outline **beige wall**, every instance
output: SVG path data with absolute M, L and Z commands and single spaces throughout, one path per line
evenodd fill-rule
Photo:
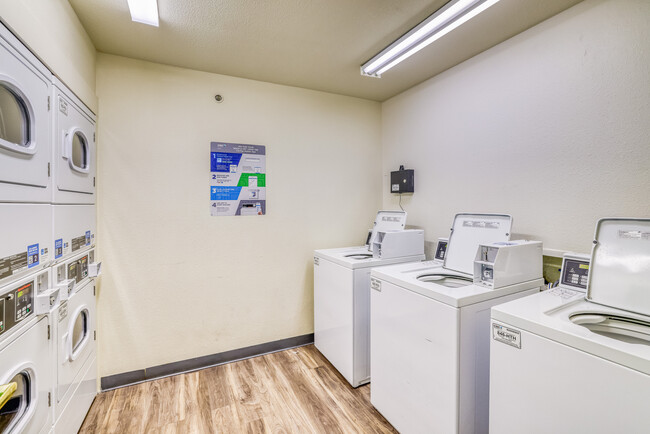
M 650 202 L 647 197 L 650 186 L 650 35 L 650 3 L 646 0 L 588 0 L 382 104 L 383 174 L 402 165 L 415 169 L 416 193 L 402 199 L 411 224 L 423 227 L 428 241 L 448 235 L 453 215 L 460 211 L 507 212 L 514 216 L 514 235 L 543 240 L 545 248 L 589 252 L 597 218 L 608 216 L 650 216 Z M 384 177 L 383 202 L 385 207 L 397 207 L 397 197 L 388 194 L 388 179 Z
M 97 100 L 95 94 L 95 62 L 96 52 L 93 45 L 67 0 L 0 0 L 0 17 L 10 28 L 63 82 L 67 84 L 84 103 L 93 111 L 97 113 Z
M 188 70 L 98 54 L 97 91 L 101 115 L 98 126 L 98 222 L 99 254 L 106 265 L 99 290 L 99 347 L 100 377 L 309 333 L 313 332 L 313 249 L 362 243 L 380 202 L 380 104 L 364 100 Z M 210 140 L 267 145 L 268 215 L 261 217 L 211 217 L 209 207 L 209 158 Z M 219 105 L 213 98 L 218 92 L 226 99 Z

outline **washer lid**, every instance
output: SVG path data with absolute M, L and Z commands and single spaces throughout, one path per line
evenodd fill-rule
M 394 231 L 403 230 L 405 227 L 407 215 L 406 211 L 379 211 L 374 222 L 372 232 L 368 240 L 368 246 L 371 248 L 379 231 Z
M 512 216 L 504 214 L 482 214 L 460 213 L 455 216 L 449 239 L 446 256 L 444 262 L 444 268 L 468 274 L 473 274 L 473 265 L 479 245 L 509 240 L 512 221 Z
M 637 219 L 607 218 L 601 220 L 597 223 L 591 257 L 591 268 L 589 274 L 587 292 L 587 299 L 596 303 L 646 315 L 650 315 L 650 219 Z

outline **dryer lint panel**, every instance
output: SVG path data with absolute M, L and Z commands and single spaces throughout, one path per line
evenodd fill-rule
M 45 204 L 0 203 L 0 255 L 0 285 L 4 285 L 30 273 L 35 272 L 48 266 L 52 258 L 52 205 Z

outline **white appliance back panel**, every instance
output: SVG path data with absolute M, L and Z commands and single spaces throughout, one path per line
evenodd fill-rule
M 496 242 L 508 241 L 510 237 L 512 217 L 508 215 L 496 214 L 474 214 L 460 213 L 455 216 L 444 263 L 445 268 L 472 275 L 475 257 L 480 244 L 488 244 Z
M 593 302 L 650 316 L 650 219 L 601 219 L 597 225 L 595 237 L 596 243 L 593 249 L 588 281 L 587 298 Z
M 371 249 L 379 231 L 395 231 L 404 229 L 406 224 L 407 214 L 405 211 L 378 211 L 369 240 L 369 245 Z

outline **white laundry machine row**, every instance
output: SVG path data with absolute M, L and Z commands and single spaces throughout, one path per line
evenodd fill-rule
M 52 202 L 56 204 L 95 204 L 96 155 L 95 136 L 96 117 L 57 77 L 53 77 L 52 98 L 54 105 L 52 112 L 53 140 L 52 144 L 53 150 L 52 156 L 53 174 Z
M 0 397 L 0 433 L 46 433 L 51 430 L 53 421 L 52 393 L 55 382 L 54 377 L 53 341 L 50 319 L 50 308 L 56 308 L 58 302 L 57 293 L 51 291 L 51 269 L 45 269 L 0 287 L 0 384 L 11 388 Z
M 354 388 L 370 381 L 370 363 L 369 356 L 370 334 L 370 268 L 406 262 L 420 261 L 424 259 L 424 235 L 422 230 L 404 230 L 406 219 L 406 212 L 380 211 L 377 216 L 366 246 L 319 250 L 314 251 L 314 334 L 315 346 L 332 364 Z
M 51 141 L 51 117 L 49 112 L 51 93 L 51 73 L 22 43 L 2 25 L 0 25 L 0 202 L 13 202 L 46 203 L 51 201 L 52 193 L 50 178 L 51 170 L 50 163 L 52 150 Z
M 95 205 L 52 205 L 53 225 L 53 247 L 52 258 L 54 264 L 61 262 L 75 254 L 80 253 L 95 246 L 96 224 L 96 210 Z
M 53 256 L 52 251 L 52 205 L 46 204 L 0 203 L 0 285 L 4 285 L 27 275 L 48 267 Z
M 490 403 L 490 431 L 496 433 L 523 433 L 575 432 L 608 433 L 615 432 L 636 433 L 649 432 L 650 418 L 650 301 L 650 219 L 602 219 L 597 224 L 591 256 L 587 259 L 569 255 L 564 257 L 559 288 L 492 308 L 492 321 Z
M 493 305 L 538 292 L 542 286 L 542 243 L 530 241 L 508 241 L 512 218 L 506 215 L 472 214 L 459 214 L 455 217 L 443 265 L 436 261 L 398 265 L 373 269 L 371 273 L 371 356 L 372 376 L 371 403 L 401 433 L 483 433 L 488 431 L 489 354 L 490 332 L 490 309 Z
M 55 432 L 69 433 L 76 432 L 80 427 L 97 393 L 96 346 L 96 293 L 95 278 L 99 273 L 101 264 L 95 263 L 95 251 L 93 249 L 73 256 L 52 268 L 52 273 L 55 283 L 62 293 L 62 301 L 52 316 L 54 340 L 55 378 L 54 397 L 54 410 Z

